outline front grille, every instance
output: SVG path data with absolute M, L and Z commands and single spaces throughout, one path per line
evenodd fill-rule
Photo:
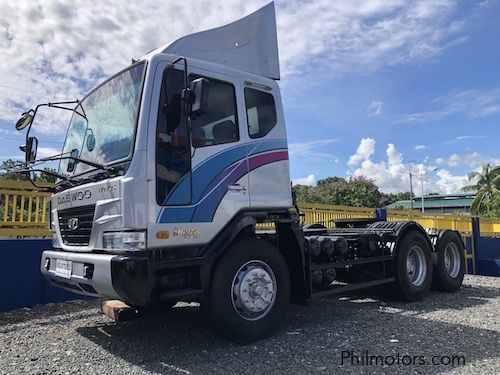
M 84 206 L 62 210 L 58 212 L 59 226 L 63 242 L 67 245 L 84 246 L 88 245 L 92 229 L 94 217 L 95 205 L 91 205 L 87 206 Z M 71 228 L 69 224 L 72 220 L 74 223 L 74 219 L 78 220 L 77 228 Z

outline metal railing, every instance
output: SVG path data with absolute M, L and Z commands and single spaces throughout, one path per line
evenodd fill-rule
M 413 212 L 409 210 L 391 210 L 387 209 L 387 221 L 407 221 L 409 220 L 417 222 L 425 228 L 443 229 L 447 229 L 459 231 L 463 235 L 470 235 L 472 232 L 471 216 L 463 214 L 437 214 Z M 480 218 L 480 234 L 484 237 L 500 237 L 500 221 L 486 218 Z
M 50 193 L 40 192 L 29 181 L 22 181 L 0 180 L 0 236 L 16 236 L 20 237 L 37 236 L 50 236 L 48 214 Z M 46 183 L 39 183 L 44 187 L 50 187 L 54 184 Z
M 0 236 L 50 236 L 48 214 L 50 193 L 40 192 L 29 181 L 22 181 L 0 180 Z M 418 222 L 425 228 L 448 229 L 456 230 L 464 235 L 468 235 L 472 232 L 471 219 L 469 215 L 420 213 L 407 210 L 387 210 L 387 221 L 401 221 L 412 220 Z M 322 223 L 331 228 L 336 220 L 362 218 L 375 218 L 375 208 L 366 208 L 313 204 L 299 204 L 300 211 L 303 215 L 303 221 L 307 224 Z M 481 236 L 489 236 L 500 237 L 500 221 L 496 220 L 481 218 L 480 223 Z M 40 183 L 44 187 L 53 187 L 52 183 Z
M 472 233 L 471 216 L 462 214 L 438 214 L 414 212 L 410 210 L 401 210 L 387 209 L 387 221 L 415 221 L 425 228 L 442 229 L 447 229 L 459 231 L 463 235 L 468 235 Z M 299 204 L 300 213 L 304 215 L 303 220 L 305 224 L 310 224 L 319 222 L 328 227 L 332 227 L 335 220 L 357 218 L 371 218 L 375 217 L 375 208 L 366 208 L 313 204 Z M 500 237 L 500 220 L 481 218 L 480 223 L 481 236 L 486 237 Z
M 303 219 L 305 224 L 321 223 L 328 227 L 332 227 L 335 220 L 345 219 L 366 218 L 371 218 L 375 217 L 375 209 L 343 206 L 324 205 L 316 204 L 299 204 L 300 213 L 304 215 Z

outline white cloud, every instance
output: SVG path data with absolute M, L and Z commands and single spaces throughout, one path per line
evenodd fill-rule
M 4 129 L 5 128 L 0 128 L 0 135 L 11 135 L 16 133 L 12 130 Z
M 486 138 L 486 136 L 484 135 L 462 135 L 454 138 L 445 142 L 445 143 L 450 144 L 460 142 L 460 141 L 477 140 Z
M 451 167 L 455 167 L 466 166 L 471 169 L 475 169 L 481 166 L 485 162 L 491 162 L 494 164 L 500 164 L 500 159 L 492 159 L 475 151 L 460 155 L 455 153 L 447 157 L 440 157 L 435 160 L 436 165 L 445 165 Z
M 383 106 L 383 102 L 379 100 L 375 100 L 371 102 L 367 109 L 367 112 L 369 116 L 378 116 L 382 114 Z
M 445 192 L 443 193 L 450 194 L 455 193 L 460 191 L 462 187 L 468 184 L 468 180 L 466 176 L 456 176 L 446 169 L 441 169 L 443 170 L 438 170 L 436 174 L 439 178 L 437 181 L 431 181 L 431 188 L 432 190 L 432 185 L 436 187 L 436 191 L 441 192 Z M 428 192 L 433 192 L 430 190 L 425 190 Z
M 57 155 L 61 153 L 61 150 L 59 149 L 48 147 L 38 147 L 37 153 L 37 157 L 39 158 L 43 158 L 52 156 Z
M 487 137 L 484 135 L 474 135 L 476 136 L 469 135 L 466 135 L 462 136 L 458 136 L 454 139 L 459 140 L 467 140 L 482 139 Z
M 409 191 L 409 171 L 414 175 L 413 184 L 413 189 L 415 194 L 419 195 L 421 191 L 421 182 L 423 177 L 424 183 L 424 194 L 432 192 L 438 192 L 448 194 L 459 192 L 460 190 L 468 181 L 465 175 L 455 175 L 447 169 L 442 168 L 437 170 L 436 165 L 423 163 L 414 165 L 404 161 L 403 153 L 399 152 L 394 144 L 388 144 L 386 150 L 386 160 L 377 161 L 371 160 L 375 152 L 375 140 L 371 138 L 366 138 L 361 140 L 360 144 L 355 154 L 351 155 L 348 165 L 351 169 L 347 173 L 352 176 L 364 176 L 368 178 L 373 179 L 382 192 L 394 192 Z M 443 158 L 440 160 L 436 160 L 436 164 L 443 165 L 448 159 Z M 478 157 L 474 153 L 473 157 Z
M 375 140 L 371 138 L 363 138 L 360 143 L 355 154 L 350 156 L 348 162 L 348 166 L 354 166 L 358 164 L 362 161 L 366 161 L 372 156 L 375 151 Z
M 463 31 L 466 22 L 457 13 L 460 7 L 460 1 L 446 0 L 439 1 L 427 0 L 416 2 L 397 0 L 341 1 L 318 0 L 307 2 L 291 1 L 278 5 L 278 27 L 281 31 L 279 36 L 281 51 L 286 51 L 286 57 L 282 63 L 286 71 L 293 72 L 316 71 L 321 64 L 328 67 L 321 70 L 339 72 L 355 69 L 373 70 L 385 65 L 393 65 L 419 62 L 436 56 L 449 46 L 464 40 L 463 36 L 458 35 Z M 302 55 L 306 58 L 307 65 L 298 57 Z
M 2 155 L 4 156 L 0 156 L 0 160 L 10 159 L 14 160 L 18 160 L 22 158 L 18 155 Z
M 334 143 L 339 141 L 339 139 L 326 139 L 322 140 L 319 140 L 304 142 L 289 143 L 288 147 L 291 158 L 300 158 L 301 161 L 333 161 L 337 163 L 339 159 L 333 159 L 332 153 L 328 149 L 330 145 Z
M 298 185 L 315 186 L 316 184 L 316 178 L 314 174 L 311 174 L 307 176 L 308 177 L 294 179 L 293 182 L 292 180 L 293 185 Z
M 119 6 L 113 1 L 88 2 L 84 0 L 30 1 L 0 0 L 0 49 L 3 53 L 0 68 L 0 119 L 13 123 L 26 108 L 41 102 L 79 98 L 91 87 L 129 64 L 130 60 L 185 34 L 219 26 L 237 19 L 265 5 L 269 0 L 209 2 L 202 5 L 196 0 L 186 0 L 180 5 L 174 2 L 145 0 L 138 3 L 124 2 Z M 312 82 L 319 77 L 351 71 L 372 71 L 386 65 L 412 64 L 434 58 L 451 45 L 464 40 L 465 18 L 471 11 L 461 11 L 462 3 L 457 0 L 424 0 L 417 2 L 398 0 L 373 0 L 343 1 L 317 0 L 305 2 L 297 0 L 277 3 L 278 38 L 283 80 L 286 86 L 295 81 Z M 41 115 L 38 130 L 44 133 L 61 134 L 68 122 L 61 111 L 48 115 Z
M 417 151 L 421 151 L 426 149 L 427 147 L 424 145 L 416 145 L 415 147 L 414 145 L 414 150 Z
M 496 114 L 500 114 L 500 88 L 488 90 L 479 90 L 475 89 L 453 92 L 447 95 L 436 98 L 427 104 L 439 107 L 435 110 L 412 113 L 393 116 L 395 123 L 424 123 L 435 122 L 452 115 L 460 115 L 472 118 L 476 118 Z M 477 139 L 484 136 L 458 136 L 454 140 Z

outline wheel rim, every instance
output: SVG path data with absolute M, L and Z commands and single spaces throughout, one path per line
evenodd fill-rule
M 460 271 L 460 251 L 458 247 L 455 243 L 448 243 L 444 250 L 444 263 L 447 274 L 452 278 L 456 278 Z
M 424 283 L 427 273 L 427 264 L 424 251 L 420 246 L 416 245 L 410 248 L 407 258 L 407 276 L 409 281 L 412 285 L 417 287 L 422 285 Z
M 261 319 L 270 312 L 275 302 L 276 298 L 277 285 L 275 276 L 273 271 L 266 263 L 259 260 L 252 260 L 240 267 L 233 279 L 231 290 L 233 307 L 242 318 L 252 321 Z

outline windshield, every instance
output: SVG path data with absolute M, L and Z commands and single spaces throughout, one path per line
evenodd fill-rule
M 96 163 L 106 165 L 126 158 L 131 154 L 139 106 L 143 73 L 146 65 L 141 63 L 121 73 L 105 83 L 92 92 L 76 107 L 70 122 L 63 149 L 63 153 L 68 154 L 74 149 L 78 149 L 78 158 Z M 95 168 L 80 161 L 72 173 L 76 175 Z M 67 167 L 69 160 L 65 159 L 60 161 L 59 174 L 68 175 Z

